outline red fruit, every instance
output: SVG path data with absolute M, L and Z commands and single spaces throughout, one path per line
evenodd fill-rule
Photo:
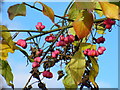
M 39 29 L 39 25 L 34 26 L 37 28 L 35 29 Z
M 84 53 L 84 55 L 88 55 L 88 52 L 86 50 L 82 53 Z
M 39 63 L 35 62 L 33 62 L 32 65 L 33 68 L 39 67 L 41 65 Z
M 42 26 L 42 22 L 38 22 L 37 24 L 39 27 Z
M 104 51 L 102 49 L 98 48 L 97 53 L 98 51 L 99 55 L 103 54 Z
M 95 51 L 95 56 L 98 56 L 99 55 L 98 51 Z
M 107 24 L 106 27 L 106 29 L 111 29 L 112 25 L 111 24 Z
M 52 42 L 57 38 L 54 36 L 48 36 L 44 39 L 48 42 Z
M 68 36 L 64 38 L 64 41 L 67 45 L 69 42 L 69 37 Z
M 64 41 L 64 37 L 65 38 L 62 34 L 60 37 L 60 41 Z
M 75 38 L 73 35 L 70 35 L 68 36 L 69 40 L 70 43 L 74 42 Z
M 44 77 L 48 78 L 52 78 L 53 76 L 53 74 L 52 73 L 48 71 L 45 71 L 42 73 Z
M 99 44 L 100 43 L 104 43 L 105 39 L 105 38 L 102 37 L 104 36 L 100 37 L 94 41 L 97 41 L 95 42 Z
M 43 25 L 39 28 L 44 29 L 46 27 Z
M 110 24 L 114 25 L 116 22 L 117 21 L 110 21 Z
M 54 53 L 58 55 L 59 53 L 60 55 L 60 51 L 59 50 L 55 50 Z
M 35 59 L 34 57 L 34 61 L 39 63 L 41 60 L 41 58 L 40 57 L 36 57 Z
M 56 44 L 56 46 L 65 46 L 67 44 L 63 41 L 58 41 Z
M 25 49 L 27 46 L 27 44 L 25 40 L 21 39 L 19 39 L 16 44 L 20 46 Z
M 100 47 L 98 48 L 104 51 L 107 49 L 104 47 Z
M 52 57 L 55 58 L 57 57 L 57 53 L 56 55 L 55 52 L 52 52 Z

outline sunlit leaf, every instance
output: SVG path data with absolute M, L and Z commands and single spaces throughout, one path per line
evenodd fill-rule
M 7 12 L 8 12 L 9 18 L 11 20 L 16 16 L 26 16 L 26 6 L 23 4 L 15 4 L 17 5 L 10 6 Z
M 85 59 L 83 54 L 81 50 L 79 50 L 79 51 L 75 53 L 75 54 L 72 58 L 70 62 L 67 64 L 65 70 L 66 68 L 67 75 L 64 79 L 63 82 L 65 87 L 68 88 L 75 88 L 78 84 L 82 82 L 82 77 L 84 73 L 85 69 Z
M 69 19 L 75 20 L 80 14 L 82 11 L 83 10 L 79 10 L 76 5 L 77 4 L 73 3 L 68 12 Z
M 104 15 L 101 7 L 99 3 L 100 2 L 95 2 L 96 6 L 95 10 L 96 9 L 95 11 L 98 15 L 99 13 L 100 18 L 101 17 Z
M 14 47 L 14 43 L 11 36 L 10 32 L 0 32 L 0 35 L 6 42 L 13 50 Z M 6 26 L 2 25 L 0 25 L 0 30 L 8 30 Z
M 96 82 L 95 81 L 95 80 L 97 76 L 99 71 L 99 67 L 97 62 L 95 58 L 90 56 L 89 55 L 89 59 L 90 59 L 92 64 L 92 68 L 90 70 L 89 77 L 90 83 L 91 81 L 93 85 L 97 88 L 98 86 Z
M 87 36 L 90 32 L 93 24 L 93 15 L 89 12 L 85 10 L 83 13 L 83 15 L 84 19 L 82 20 L 78 20 L 78 18 L 73 22 L 73 26 L 77 36 L 79 37 L 77 38 L 83 38 Z
M 100 26 L 97 25 L 97 29 L 96 27 L 97 31 L 95 31 L 99 34 L 107 34 L 105 33 L 104 33 L 106 29 L 104 27 Z
M 101 6 L 102 10 L 104 14 L 107 18 L 116 19 L 120 20 L 120 15 L 119 17 L 120 11 L 120 9 L 117 5 L 109 3 L 110 2 L 99 2 Z
M 13 82 L 13 76 L 10 65 L 9 65 L 7 61 L 1 60 L 0 61 L 0 73 L 5 79 L 8 85 L 10 85 L 10 86 L 14 84 L 12 84 Z
M 7 60 L 8 54 L 8 52 L 14 53 L 14 50 L 4 41 L 0 41 L 0 59 L 3 60 Z
M 54 11 L 52 10 L 53 9 L 48 6 L 42 3 L 42 2 L 37 1 L 34 3 L 40 3 L 42 5 L 43 9 L 42 11 L 44 15 L 48 16 L 52 21 L 53 23 L 54 21 Z
M 75 3 L 77 7 L 79 10 L 88 9 L 86 10 L 91 10 L 95 9 L 95 3 L 93 2 L 80 2 L 77 0 L 76 1 Z
M 80 50 L 83 51 L 87 49 L 92 49 L 96 50 L 96 45 L 93 45 L 89 43 L 81 43 L 80 46 Z

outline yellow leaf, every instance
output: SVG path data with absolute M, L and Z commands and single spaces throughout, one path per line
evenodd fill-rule
M 13 50 L 14 47 L 14 43 L 11 36 L 10 32 L 0 32 L 0 35 L 6 42 Z M 3 25 L 2 25 L 0 25 L 0 30 L 4 30 L 2 31 L 7 30 L 9 29 L 5 26 Z
M 48 16 L 52 21 L 53 23 L 54 21 L 54 11 L 49 7 L 41 2 L 37 1 L 34 3 L 40 3 L 42 5 L 43 9 L 42 11 L 44 15 Z
M 8 54 L 8 52 L 14 53 L 14 50 L 11 48 L 10 47 L 5 41 L 1 41 L 3 42 L 0 41 L 0 58 L 2 60 L 7 60 Z
M 83 18 L 84 16 L 83 20 L 78 20 L 78 18 L 73 22 L 73 26 L 77 36 L 79 36 L 77 37 L 81 39 L 87 36 L 90 32 L 93 24 L 93 17 L 92 13 L 89 12 L 85 10 L 84 12 L 83 10 Z M 80 18 L 82 18 L 81 16 Z
M 95 79 L 97 76 L 99 71 L 99 67 L 97 62 L 95 58 L 93 57 L 91 57 L 89 56 L 90 61 L 91 59 L 92 67 L 89 74 L 89 79 L 91 83 L 92 81 L 92 83 L 97 89 L 98 86 L 96 82 L 95 83 Z
M 101 6 L 102 10 L 104 14 L 107 18 L 116 19 L 120 20 L 120 15 L 119 17 L 120 11 L 120 9 L 117 5 L 109 3 L 110 2 L 99 2 Z

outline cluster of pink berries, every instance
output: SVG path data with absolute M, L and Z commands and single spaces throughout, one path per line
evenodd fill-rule
M 66 44 L 74 42 L 75 38 L 73 35 L 69 35 L 65 37 L 62 35 L 60 37 L 60 42 L 59 40 L 56 44 L 56 46 L 65 46 Z
M 57 38 L 55 36 L 51 35 L 50 36 L 46 36 L 45 41 L 48 42 L 52 42 Z
M 42 22 L 38 22 L 36 26 L 35 26 L 37 30 L 42 31 L 45 27 L 46 26 L 42 25 Z
M 27 44 L 25 40 L 21 39 L 20 39 L 15 43 L 25 49 L 27 46 Z
M 107 20 L 103 20 L 105 21 L 102 23 L 106 25 L 106 29 L 111 29 L 112 25 L 116 24 L 114 23 L 117 23 L 109 18 L 105 19 Z
M 53 74 L 48 70 L 43 72 L 42 71 L 42 75 L 47 78 L 52 78 L 53 76 Z
M 32 63 L 32 67 L 35 68 L 40 66 L 40 64 L 39 64 L 41 60 L 41 58 L 40 57 L 36 57 L 35 59 L 34 57 L 34 62 Z
M 104 43 L 105 39 L 105 37 L 104 39 L 102 35 L 101 37 L 100 37 L 97 39 L 95 39 L 96 43 L 101 44 L 99 43 Z
M 57 58 L 58 54 L 60 54 L 60 51 L 58 50 L 56 50 L 52 52 L 52 56 L 53 58 Z
M 41 57 L 40 56 L 42 55 L 43 51 L 42 49 L 38 49 L 38 51 L 36 51 L 36 56 L 38 57 L 34 58 L 34 62 L 32 63 L 32 67 L 35 68 L 40 66 L 40 64 L 39 64 L 41 61 Z
M 105 47 L 99 47 L 98 50 L 92 50 L 88 49 L 84 50 L 83 54 L 84 52 L 84 55 L 91 56 L 97 56 L 103 54 L 106 49 Z

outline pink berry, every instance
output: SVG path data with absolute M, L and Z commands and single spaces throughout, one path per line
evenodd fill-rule
M 52 42 L 57 38 L 54 36 L 48 36 L 44 39 L 48 42 Z
M 39 30 L 39 25 L 34 26 L 37 27 L 35 28 Z
M 21 39 L 19 39 L 16 44 L 20 46 L 25 49 L 27 46 L 27 44 L 25 40 Z
M 64 41 L 64 37 L 65 38 L 62 34 L 60 37 L 60 41 Z
M 95 51 L 95 56 L 98 56 L 99 55 L 98 51 Z
M 39 63 L 35 62 L 33 62 L 32 65 L 33 68 L 39 67 L 41 65 Z
M 107 49 L 104 47 L 98 47 L 102 50 L 105 51 Z
M 34 57 L 34 61 L 39 63 L 41 60 L 41 58 L 40 57 L 36 57 L 35 59 Z
M 38 22 L 37 24 L 39 27 L 42 26 L 42 22 Z
M 52 57 L 55 58 L 57 57 L 57 53 L 56 55 L 55 52 L 52 52 Z
M 48 78 L 52 78 L 53 76 L 53 74 L 52 73 L 48 71 L 45 71 L 42 73 L 44 77 Z
M 69 37 L 68 36 L 64 38 L 64 41 L 67 45 L 69 42 Z
M 44 29 L 46 27 L 43 25 L 39 28 Z
M 58 55 L 59 53 L 60 55 L 60 51 L 59 50 L 55 50 L 54 53 Z
M 84 53 L 84 55 L 88 55 L 88 52 L 86 50 L 82 53 Z
M 103 54 L 104 51 L 102 49 L 98 48 L 97 53 L 98 51 L 99 55 Z
M 74 42 L 75 38 L 73 35 L 70 35 L 68 36 L 69 40 L 70 43 Z
M 67 44 L 63 41 L 58 41 L 56 44 L 56 46 L 65 46 Z

